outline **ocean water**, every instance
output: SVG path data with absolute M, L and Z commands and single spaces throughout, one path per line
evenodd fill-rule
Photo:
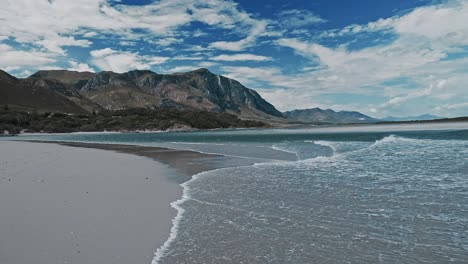
M 386 128 L 350 131 L 339 129 L 328 131 L 310 129 L 292 130 L 228 130 L 184 133 L 122 134 L 81 134 L 46 136 L 47 139 L 97 142 L 112 142 L 172 147 L 253 159 L 258 162 L 252 165 L 221 169 L 200 173 L 184 184 L 184 196 L 172 204 L 178 211 L 169 240 L 157 251 L 154 263 L 468 263 L 468 132 L 467 128 L 410 129 Z

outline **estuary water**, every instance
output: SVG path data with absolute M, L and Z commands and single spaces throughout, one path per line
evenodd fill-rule
M 252 161 L 253 165 L 226 168 L 200 173 L 184 184 L 184 196 L 172 204 L 178 211 L 170 238 L 163 247 L 157 250 L 154 263 L 468 263 L 468 127 L 458 126 L 446 128 L 416 127 L 375 127 L 356 129 L 293 129 L 227 130 L 177 133 L 116 134 L 77 134 L 46 136 L 41 139 L 135 144 L 185 149 L 245 158 Z

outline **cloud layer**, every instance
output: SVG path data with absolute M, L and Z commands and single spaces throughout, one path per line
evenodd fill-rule
M 214 71 L 239 80 L 257 90 L 281 110 L 314 107 L 359 110 L 376 116 L 431 113 L 446 116 L 467 115 L 468 85 L 468 0 L 449 0 L 442 3 L 425 5 L 360 24 L 350 23 L 332 27 L 340 17 L 325 13 L 326 17 L 314 10 L 292 5 L 279 5 L 269 13 L 266 8 L 256 10 L 248 5 L 241 6 L 234 1 L 212 0 L 162 0 L 136 5 L 124 4 L 120 1 L 96 0 L 16 0 L 3 2 L 0 15 L 0 68 L 23 77 L 39 69 L 63 68 L 81 71 L 110 70 L 120 72 L 136 69 L 149 69 L 166 72 L 192 70 L 198 67 L 209 67 Z

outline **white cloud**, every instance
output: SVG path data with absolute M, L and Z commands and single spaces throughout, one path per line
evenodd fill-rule
M 119 45 L 124 46 L 136 46 L 137 44 L 137 42 L 133 41 L 123 40 L 119 42 Z
M 404 103 L 413 99 L 415 99 L 423 97 L 439 97 L 440 93 L 444 92 L 444 88 L 447 84 L 447 80 L 441 79 L 443 80 L 439 80 L 435 83 L 430 84 L 429 87 L 422 89 L 417 89 L 413 91 L 411 91 L 402 96 L 397 96 L 393 98 L 392 98 L 387 102 L 380 107 L 384 108 L 388 106 L 398 106 Z
M 192 36 L 195 37 L 200 37 L 207 36 L 208 34 L 199 29 L 196 29 L 196 30 L 192 32 Z
M 441 106 L 441 108 L 450 109 L 451 109 L 468 108 L 468 102 L 464 102 L 464 103 L 446 104 L 448 105 Z
M 91 51 L 90 53 L 92 57 L 104 57 L 114 53 L 118 52 L 110 48 L 103 48 L 105 49 L 95 50 Z
M 451 117 L 460 116 L 468 116 L 467 112 L 468 108 L 468 102 L 464 101 L 460 102 L 448 103 L 441 105 L 440 105 L 434 108 L 436 114 L 440 116 L 453 116 Z
M 45 52 L 25 50 L 16 49 L 8 45 L 0 43 L 0 68 L 17 69 L 24 67 L 39 67 L 49 65 L 56 62 L 55 54 Z
M 263 80 L 268 81 L 276 87 L 286 87 L 288 77 L 281 73 L 280 69 L 271 67 L 247 67 L 243 66 L 239 67 L 227 66 L 220 68 L 225 72 L 227 77 L 238 80 L 243 83 L 250 86 L 256 86 L 259 80 Z
M 206 61 L 198 63 L 195 65 L 186 65 L 174 67 L 167 70 L 165 71 L 170 73 L 183 72 L 187 72 L 196 70 L 202 68 L 208 68 L 219 65 L 216 62 Z
M 318 99 L 308 95 L 303 96 L 299 96 L 293 92 L 285 90 L 279 89 L 259 89 L 257 90 L 263 98 L 272 103 L 277 109 L 281 111 L 285 111 L 295 109 L 304 109 L 316 107 L 327 108 L 331 105 L 323 105 Z
M 299 28 L 312 25 L 314 24 L 318 24 L 326 22 L 326 20 L 321 18 L 321 17 L 316 15 L 312 12 L 308 10 L 302 9 L 293 9 L 289 10 L 284 10 L 277 15 L 280 17 L 280 24 L 285 27 L 290 29 Z
M 98 33 L 94 32 L 95 31 L 91 31 L 89 32 L 85 32 L 87 33 L 83 34 L 83 37 L 88 38 L 90 38 L 98 36 Z
M 192 60 L 197 66 L 180 66 L 177 70 L 217 66 L 214 61 L 273 61 L 271 57 L 251 54 L 255 48 L 273 43 L 283 49 L 290 49 L 309 61 L 291 73 L 278 67 L 221 67 L 229 75 L 257 89 L 281 109 L 319 106 L 318 102 L 343 107 L 347 105 L 321 100 L 322 95 L 332 93 L 346 93 L 375 96 L 381 98 L 381 105 L 369 105 L 369 111 L 382 113 L 391 109 L 409 109 L 415 101 L 427 100 L 426 108 L 438 106 L 445 111 L 464 108 L 444 107 L 454 100 L 468 100 L 466 89 L 468 85 L 468 58 L 453 59 L 450 53 L 465 52 L 468 45 L 468 1 L 456 0 L 418 8 L 403 15 L 380 19 L 366 24 L 349 26 L 327 31 L 319 36 L 311 36 L 306 27 L 326 21 L 307 10 L 294 9 L 280 12 L 278 22 L 260 18 L 243 10 L 234 1 L 212 0 L 164 0 L 152 1 L 145 5 L 114 5 L 118 1 L 104 0 L 17 0 L 4 2 L 0 11 L 0 41 L 8 40 L 16 43 L 15 47 L 0 43 L 0 67 L 20 71 L 66 65 L 70 60 L 70 68 L 80 70 L 102 69 L 122 72 L 135 68 L 147 68 L 167 62 L 169 58 L 143 54 L 170 50 L 172 45 L 179 44 L 184 55 L 175 56 L 170 60 Z M 348 39 L 358 39 L 359 34 L 378 33 L 393 34 L 394 42 L 351 50 L 349 42 L 337 47 L 327 46 L 327 39 L 346 35 Z M 92 51 L 88 64 L 67 57 L 68 46 L 97 49 Z M 202 37 L 219 29 L 225 29 L 213 43 L 187 44 L 186 37 Z M 389 85 L 384 83 L 399 78 L 410 79 L 410 85 Z M 124 51 L 133 43 L 143 43 L 156 45 L 145 45 L 137 52 Z M 93 47 L 95 40 L 108 47 L 114 47 L 120 44 L 121 48 L 98 49 Z M 303 37 L 292 38 L 280 36 L 285 32 Z M 236 51 L 240 54 L 219 54 L 220 50 Z M 204 24 L 196 30 L 186 26 Z M 437 83 L 445 80 L 444 88 L 438 88 Z M 340 43 L 344 38 L 336 38 L 331 42 Z M 360 105 L 347 104 L 356 108 Z
M 62 37 L 57 35 L 52 37 L 50 36 L 49 38 L 38 41 L 35 43 L 39 44 L 48 50 L 48 51 L 57 53 L 65 56 L 65 52 L 61 47 L 65 46 L 69 46 L 88 47 L 93 43 L 87 40 L 77 40 L 73 37 L 69 36 L 70 37 Z
M 252 25 L 251 29 L 247 36 L 243 39 L 236 41 L 218 41 L 210 43 L 209 48 L 224 50 L 235 51 L 241 51 L 256 44 L 258 37 L 263 36 L 269 35 L 272 33 L 267 31 L 267 22 L 261 20 L 259 21 L 250 19 L 249 20 Z
M 415 110 L 414 100 L 425 98 L 432 101 L 427 103 L 427 111 L 431 110 L 429 105 L 438 104 L 453 97 L 468 98 L 465 90 L 468 84 L 468 77 L 465 72 L 468 68 L 468 60 L 464 58 L 454 59 L 447 59 L 449 52 L 460 50 L 468 44 L 468 25 L 465 20 L 468 15 L 468 1 L 460 1 L 455 4 L 439 5 L 419 8 L 403 16 L 380 20 L 364 25 L 353 25 L 342 30 L 340 34 L 344 32 L 351 34 L 373 31 L 384 30 L 393 32 L 398 37 L 392 42 L 387 44 L 364 48 L 357 50 L 350 50 L 345 46 L 330 48 L 316 43 L 294 38 L 280 38 L 276 43 L 280 46 L 291 48 L 298 54 L 321 66 L 306 73 L 294 75 L 298 79 L 287 87 L 291 88 L 283 93 L 296 94 L 299 99 L 322 92 L 342 92 L 360 94 L 370 94 L 376 96 L 389 96 L 387 103 L 372 108 L 383 112 L 396 107 Z M 405 78 L 412 81 L 413 86 L 405 89 L 388 87 L 384 82 L 399 78 Z M 294 88 L 299 88 L 296 84 L 301 85 L 301 93 L 294 92 Z M 392 94 L 386 94 L 390 89 Z M 279 101 L 274 103 L 285 104 Z
M 230 1 L 214 0 L 162 0 L 143 5 L 111 5 L 108 0 L 57 0 L 51 1 L 39 0 L 16 0 L 3 3 L 0 12 L 0 35 L 8 36 L 21 43 L 35 43 L 51 51 L 63 54 L 62 46 L 87 46 L 91 44 L 90 40 L 75 38 L 77 32 L 83 32 L 80 37 L 85 38 L 94 37 L 101 34 L 110 34 L 127 40 L 140 38 L 149 41 L 159 38 L 159 44 L 165 46 L 180 42 L 178 29 L 193 22 L 200 22 L 216 28 L 232 29 L 239 34 L 249 30 L 252 36 L 247 38 L 245 45 L 249 44 L 255 39 L 254 35 L 265 28 L 265 22 L 251 18 L 249 14 L 239 9 L 236 3 Z M 201 36 L 203 32 L 195 32 L 196 35 Z
M 280 110 L 285 110 L 315 107 L 324 105 L 317 103 L 321 101 L 318 97 L 323 91 L 316 89 L 314 84 L 315 78 L 306 74 L 289 75 L 283 73 L 280 68 L 272 67 L 238 67 L 226 66 L 220 68 L 225 72 L 225 76 L 235 79 L 239 81 L 248 87 L 256 89 L 262 96 Z
M 169 46 L 176 43 L 182 43 L 183 41 L 183 40 L 179 38 L 167 37 L 168 38 L 164 38 L 156 40 L 152 43 L 154 43 L 160 46 Z
M 419 8 L 408 14 L 392 21 L 392 28 L 399 34 L 420 36 L 442 45 L 461 45 L 468 44 L 468 28 L 467 24 L 468 6 L 468 1 L 462 0 L 455 4 L 438 5 Z
M 216 66 L 219 64 L 215 62 L 205 61 L 206 62 L 201 62 L 197 65 L 201 68 L 207 68 L 211 67 Z
M 185 51 L 189 51 L 200 52 L 209 51 L 212 49 L 205 47 L 204 47 L 200 45 L 189 45 L 183 50 Z
M 185 72 L 193 71 L 200 68 L 201 67 L 195 66 L 179 66 L 172 68 L 166 71 L 170 73 Z
M 268 61 L 273 59 L 273 58 L 265 56 L 258 55 L 252 54 L 236 54 L 230 55 L 222 54 L 224 55 L 219 55 L 212 58 L 211 59 L 211 60 L 218 61 Z
M 179 55 L 181 56 L 176 56 L 171 59 L 174 60 L 183 60 L 196 61 L 203 60 L 206 58 L 202 56 L 193 56 Z
M 459 45 L 468 43 L 468 28 L 466 25 L 466 20 L 468 9 L 468 2 L 465 0 L 454 0 L 444 4 L 426 6 L 418 8 L 407 14 L 399 17 L 382 18 L 364 25 L 351 25 L 339 30 L 331 30 L 324 33 L 323 36 L 333 37 L 338 36 L 349 35 L 366 32 L 377 32 L 385 30 L 401 35 L 410 35 L 414 37 L 420 37 L 443 44 L 448 45 L 452 44 Z
M 70 63 L 70 67 L 67 69 L 71 71 L 86 72 L 95 72 L 93 68 L 92 68 L 87 64 L 83 63 L 79 63 L 75 61 L 71 61 Z
M 104 49 L 91 51 L 91 55 L 92 57 L 91 62 L 95 65 L 102 70 L 108 70 L 118 72 L 125 72 L 132 69 L 148 69 L 152 67 L 150 66 L 161 64 L 167 61 L 170 58 L 164 57 L 152 56 L 140 55 L 136 53 L 121 51 L 114 50 L 110 48 L 106 48 Z

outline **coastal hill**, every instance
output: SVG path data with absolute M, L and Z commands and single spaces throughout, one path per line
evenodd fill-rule
M 233 114 L 243 119 L 267 120 L 284 119 L 281 112 L 265 100 L 255 91 L 247 88 L 237 81 L 213 73 L 206 69 L 199 69 L 191 72 L 168 74 L 160 74 L 147 70 L 136 70 L 123 73 L 118 73 L 106 71 L 97 73 L 60 70 L 40 71 L 27 78 L 21 79 L 16 78 L 3 71 L 0 71 L 0 104 L 7 105 L 13 109 L 83 114 L 108 110 L 121 110 L 135 108 L 160 109 L 174 109 L 188 111 L 201 111 Z
M 53 111 L 71 113 L 86 113 L 86 110 L 74 103 L 73 98 L 80 101 L 86 101 L 86 98 L 82 98 L 79 94 L 63 93 L 68 90 L 63 84 L 57 81 L 44 79 L 34 79 L 30 78 L 22 79 L 18 79 L 5 72 L 0 70 L 0 105 L 10 105 L 12 109 L 21 110 L 28 110 Z
M 284 116 L 288 119 L 306 123 L 332 123 L 336 124 L 355 123 L 374 123 L 380 121 L 380 120 L 370 117 L 358 112 L 352 111 L 341 111 L 337 112 L 331 109 L 323 110 L 319 108 L 314 108 L 310 109 L 302 109 L 284 112 Z

